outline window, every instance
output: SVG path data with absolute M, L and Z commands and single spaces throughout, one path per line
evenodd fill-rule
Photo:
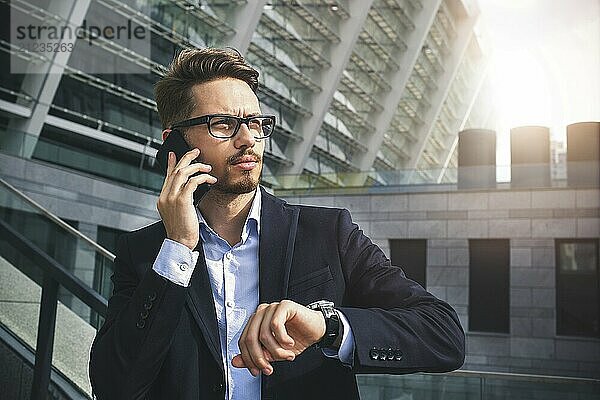
M 469 244 L 469 331 L 509 333 L 509 274 L 510 254 L 509 239 L 470 239 Z
M 426 286 L 426 267 L 427 263 L 426 258 L 426 253 L 427 241 L 423 239 L 390 239 L 390 251 L 391 261 L 393 265 L 401 267 L 408 278 L 417 282 L 424 287 Z
M 557 239 L 556 244 L 556 307 L 557 311 L 556 330 L 558 335 L 563 335 L 593 337 L 600 337 L 600 299 L 599 290 L 600 284 L 598 262 L 598 239 Z

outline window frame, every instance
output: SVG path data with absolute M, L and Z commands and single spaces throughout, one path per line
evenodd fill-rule
M 595 335 L 586 333 L 578 334 L 570 332 L 565 332 L 564 326 L 561 326 L 561 311 L 560 293 L 561 287 L 560 276 L 575 276 L 575 273 L 565 274 L 561 274 L 561 267 L 560 263 L 561 257 L 561 245 L 571 243 L 591 243 L 595 245 L 596 249 L 596 269 L 595 273 L 596 283 L 595 287 L 597 291 L 596 295 L 598 299 L 597 311 L 597 321 L 600 326 L 600 238 L 556 238 L 555 241 L 555 325 L 555 335 L 559 337 L 575 338 L 580 339 L 600 339 L 600 328 Z M 580 275 L 587 275 L 584 271 Z M 594 275 L 594 273 L 589 273 L 589 275 Z

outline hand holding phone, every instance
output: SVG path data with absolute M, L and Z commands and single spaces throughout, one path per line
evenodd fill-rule
M 170 151 L 175 153 L 176 159 L 178 161 L 188 152 L 192 149 L 184 139 L 179 130 L 175 129 L 170 132 L 157 152 L 156 159 L 164 175 L 167 173 L 168 155 Z M 198 204 L 202 197 L 210 188 L 210 183 L 201 183 L 194 192 L 194 204 Z M 198 161 L 192 159 L 192 163 L 197 163 Z M 191 176 L 199 175 L 201 173 L 197 173 Z
M 216 184 L 216 178 L 208 173 L 212 166 L 193 161 L 201 154 L 199 149 L 190 149 L 177 131 L 178 138 L 170 140 L 173 130 L 157 154 L 157 158 L 166 175 L 157 204 L 157 208 L 165 226 L 168 238 L 183 244 L 192 250 L 196 247 L 199 240 L 199 224 L 195 207 L 194 194 L 201 188 L 203 195 L 208 189 L 208 184 Z M 185 151 L 178 159 L 176 154 L 182 152 L 181 140 L 185 146 Z

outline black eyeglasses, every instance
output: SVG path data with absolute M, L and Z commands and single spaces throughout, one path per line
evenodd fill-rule
M 273 132 L 275 125 L 275 116 L 271 115 L 257 115 L 244 118 L 225 114 L 210 114 L 189 119 L 175 123 L 169 128 L 172 129 L 206 124 L 210 135 L 216 138 L 223 139 L 231 138 L 237 134 L 242 123 L 246 124 L 255 139 L 264 139 L 269 137 Z

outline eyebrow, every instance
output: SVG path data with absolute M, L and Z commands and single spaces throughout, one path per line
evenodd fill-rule
M 248 114 L 245 114 L 245 116 L 239 118 L 246 118 L 262 115 L 262 113 L 258 112 L 252 112 Z M 218 113 L 218 114 L 230 116 L 239 117 L 239 116 L 234 113 L 230 112 L 221 112 L 223 113 Z

